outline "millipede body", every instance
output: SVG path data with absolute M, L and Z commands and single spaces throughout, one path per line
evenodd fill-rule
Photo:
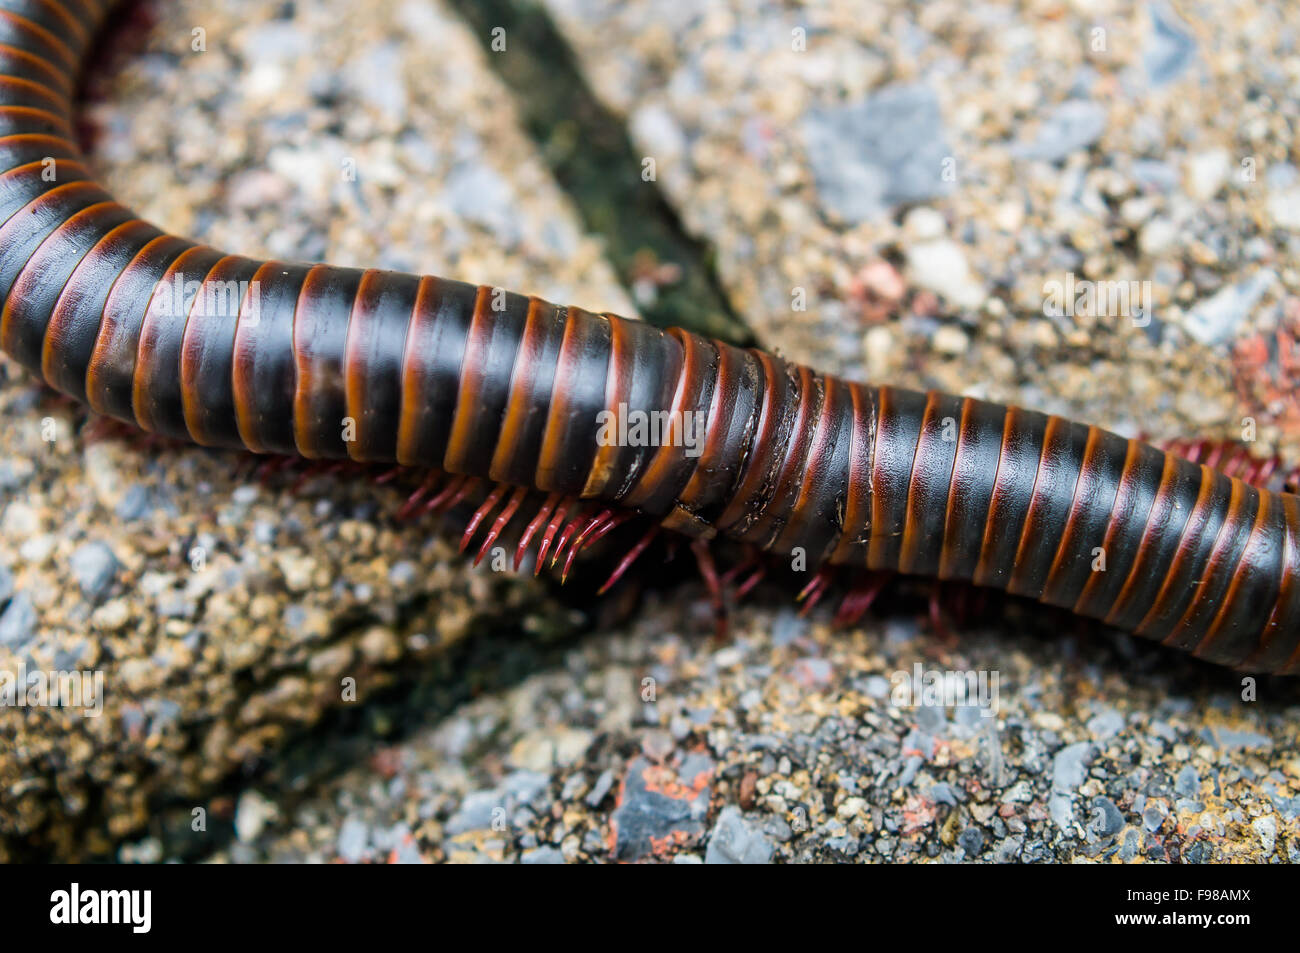
M 1222 664 L 1269 672 L 1300 673 L 1300 498 L 1260 488 L 1152 446 L 1065 419 L 959 396 L 862 385 L 693 334 L 435 277 L 251 259 L 196 244 L 143 222 L 95 183 L 73 138 L 73 93 L 90 45 L 115 4 L 109 0 L 0 0 L 0 347 L 53 387 L 102 413 L 153 432 L 209 445 L 307 457 L 396 462 L 516 488 L 638 513 L 695 539 L 729 538 L 777 553 L 805 553 L 810 566 L 840 565 L 964 580 L 1061 606 Z M 659 424 L 656 440 L 602 439 L 610 416 L 650 418 Z

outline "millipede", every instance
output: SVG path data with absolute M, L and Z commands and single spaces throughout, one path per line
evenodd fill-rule
M 572 555 L 635 517 L 652 526 L 616 566 L 615 578 L 661 528 L 702 544 L 719 537 L 771 554 L 805 553 L 818 590 L 833 567 L 855 567 L 873 581 L 845 597 L 849 615 L 865 607 L 883 574 L 898 573 L 970 582 L 1058 606 L 1220 664 L 1260 672 L 1300 675 L 1300 497 L 1231 475 L 1224 468 L 1060 417 L 962 396 L 856 383 L 695 334 L 436 277 L 276 261 L 260 261 L 193 243 L 140 220 L 95 182 L 73 132 L 75 84 L 114 0 L 0 0 L 0 347 L 47 384 L 99 413 L 166 437 L 260 453 L 426 467 L 431 475 L 408 504 L 429 512 L 483 493 L 464 540 L 485 531 L 484 550 L 516 517 L 524 526 L 515 563 L 539 540 L 538 562 Z M 666 420 L 658 441 L 600 440 L 602 412 Z M 683 440 L 685 420 L 703 421 L 696 441 Z

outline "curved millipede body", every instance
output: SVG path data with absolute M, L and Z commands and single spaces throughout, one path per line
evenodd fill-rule
M 804 549 L 810 565 L 845 565 L 971 581 L 1071 609 L 1219 663 L 1272 672 L 1300 673 L 1300 497 L 1261 489 L 1143 443 L 1060 418 L 951 395 L 861 385 L 692 334 L 434 277 L 249 259 L 192 243 L 140 221 L 95 183 L 73 139 L 72 92 L 90 44 L 114 4 L 109 0 L 0 0 L 0 346 L 23 366 L 100 413 L 201 444 L 322 458 L 392 461 L 549 493 L 544 519 L 559 498 L 586 498 L 619 513 L 637 511 L 694 538 L 722 536 L 780 553 Z M 627 418 L 640 411 L 667 422 L 657 441 L 601 440 L 602 410 Z M 702 420 L 694 442 L 684 430 Z

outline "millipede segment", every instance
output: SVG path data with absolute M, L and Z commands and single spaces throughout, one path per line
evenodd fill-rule
M 964 397 L 843 381 L 761 351 L 447 278 L 247 258 L 180 238 L 137 218 L 94 181 L 74 139 L 73 93 L 88 51 L 114 5 L 110 0 L 0 0 L 0 348 L 51 386 L 102 413 L 146 430 L 206 445 L 335 460 L 387 462 L 439 470 L 448 482 L 423 488 L 411 507 L 437 511 L 492 483 L 463 543 L 484 531 L 480 559 L 533 492 L 545 501 L 528 522 L 515 560 L 537 539 L 540 559 L 569 565 L 578 550 L 640 514 L 653 526 L 616 566 L 616 578 L 661 526 L 701 541 L 721 537 L 794 558 L 815 574 L 808 591 L 820 596 L 833 565 L 871 572 L 868 583 L 852 590 L 842 613 L 856 619 L 891 572 L 974 582 L 1073 610 L 1215 662 L 1273 672 L 1300 673 L 1300 505 L 1292 494 L 1273 492 L 1149 445 L 1061 418 Z

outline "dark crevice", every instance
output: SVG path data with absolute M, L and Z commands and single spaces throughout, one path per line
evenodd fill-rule
M 251 787 L 273 793 L 280 816 L 270 827 L 282 833 L 292 829 L 298 808 L 389 746 L 401 745 L 437 724 L 479 695 L 505 693 L 538 671 L 557 667 L 574 643 L 577 631 L 555 632 L 542 639 L 502 620 L 483 619 L 457 644 L 422 665 L 399 664 L 385 671 L 394 681 L 356 703 L 332 707 L 310 726 L 291 732 L 284 745 L 235 772 L 201 798 L 181 799 L 160 805 L 152 812 L 150 833 L 160 839 L 166 856 L 195 862 L 236 844 L 233 810 L 240 793 Z M 207 832 L 193 833 L 190 822 L 193 802 L 211 806 Z
M 624 287 L 630 291 L 646 274 L 665 264 L 680 272 L 676 280 L 659 283 L 654 301 L 636 301 L 645 319 L 658 326 L 678 326 L 740 345 L 753 345 L 756 336 L 731 309 L 718 277 L 711 248 L 689 235 L 655 183 L 641 180 L 642 158 L 631 143 L 623 120 L 602 104 L 587 85 L 573 53 L 546 11 L 534 0 L 451 0 L 451 4 L 483 44 L 490 65 L 511 91 L 525 128 L 536 142 L 552 174 L 577 207 L 587 229 L 605 240 L 606 253 Z M 505 51 L 492 50 L 494 31 L 504 30 Z

